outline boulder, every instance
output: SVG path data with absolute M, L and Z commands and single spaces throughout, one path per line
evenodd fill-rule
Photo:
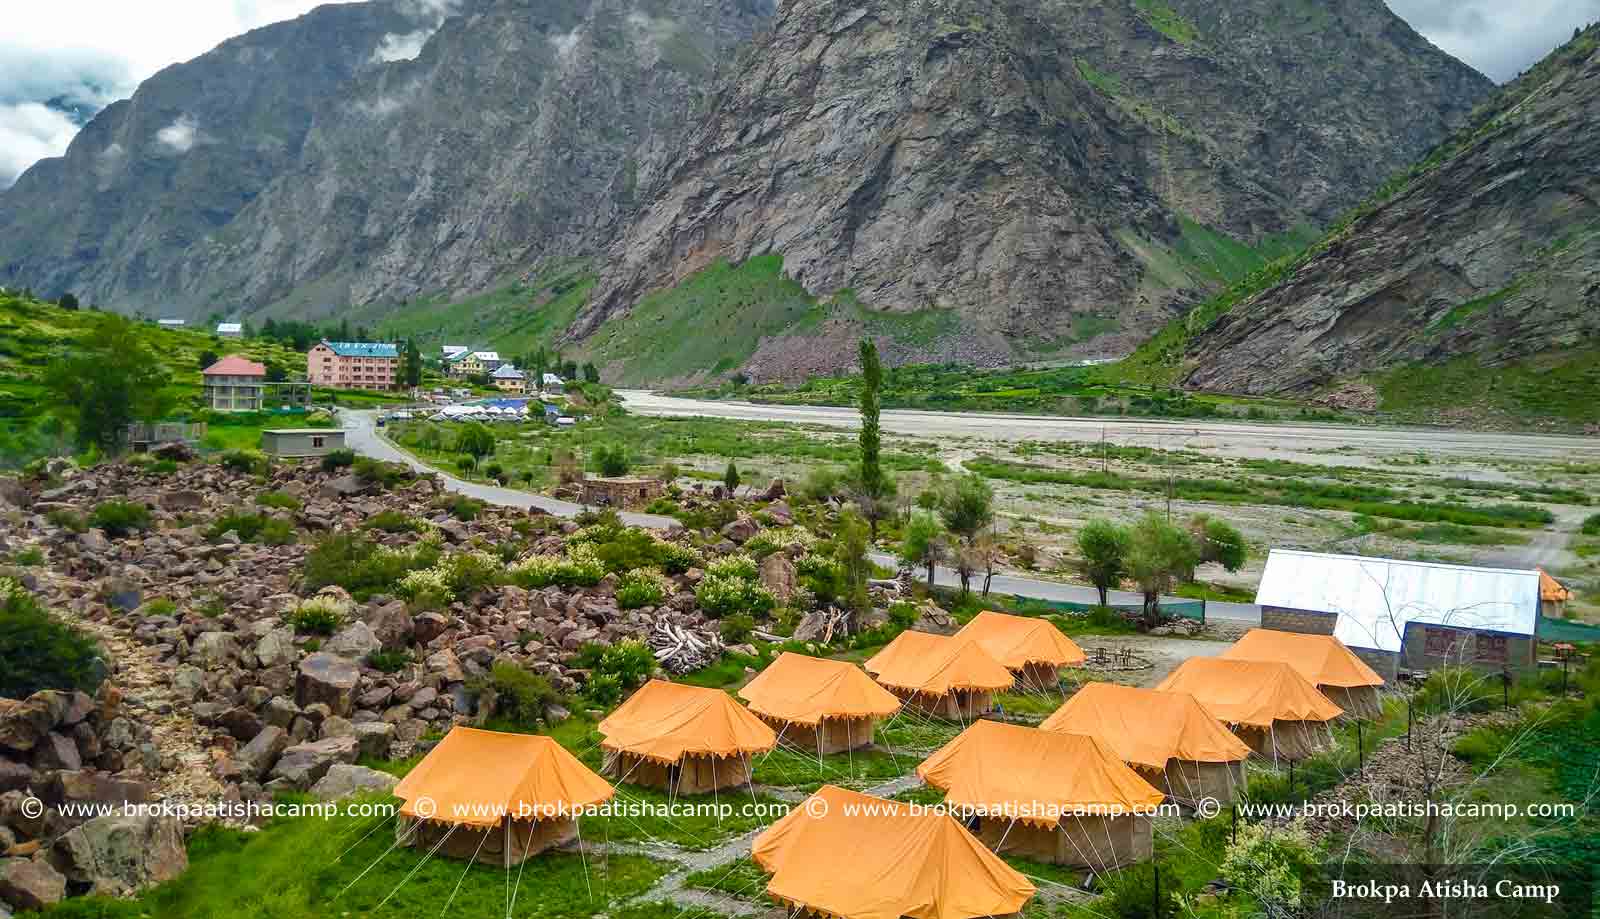
M 8 758 L 0 756 L 0 792 L 27 788 L 31 782 L 32 770 L 27 764 Z
M 353 474 L 348 474 L 330 480 L 322 485 L 322 493 L 324 497 L 337 499 L 351 497 L 365 493 L 370 486 L 360 478 Z
M 270 770 L 290 744 L 289 733 L 282 727 L 268 724 L 233 757 L 239 766 L 250 778 L 258 779 Z
M 758 496 L 758 500 L 770 502 L 778 500 L 786 495 L 786 487 L 783 478 L 774 478 L 766 489 Z
M 738 518 L 723 526 L 720 534 L 733 542 L 741 545 L 761 530 L 760 524 L 748 515 L 741 514 Z
M 444 633 L 450 626 L 450 619 L 441 613 L 430 611 L 419 614 L 413 618 L 413 632 L 414 640 L 422 644 L 427 644 Z
M 359 746 L 355 736 L 345 735 L 300 744 L 286 748 L 269 774 L 275 782 L 294 790 L 307 790 L 325 775 L 332 766 L 339 763 L 353 764 L 358 756 Z
M 357 740 L 359 758 L 380 760 L 389 758 L 396 730 L 393 724 L 382 721 L 368 721 L 355 724 L 353 732 Z
M 176 513 L 188 512 L 202 510 L 205 506 L 205 495 L 200 491 L 188 489 L 163 490 L 158 500 L 159 506 L 164 510 Z
M 795 564 L 784 552 L 773 552 L 761 562 L 759 576 L 761 584 L 782 604 L 786 604 L 795 594 L 797 587 L 797 572 Z
M 364 620 L 383 647 L 390 649 L 402 648 L 410 642 L 413 634 L 413 620 L 403 600 L 395 600 L 373 609 L 365 616 Z
M 189 659 L 197 665 L 207 669 L 220 667 L 232 661 L 238 654 L 238 646 L 232 634 L 216 631 L 201 633 L 194 640 L 191 646 Z
M 398 777 L 365 767 L 350 764 L 338 763 L 330 767 L 324 776 L 310 788 L 311 795 L 320 800 L 333 800 L 368 791 L 389 791 L 398 783 Z
M 66 878 L 45 861 L 25 858 L 10 858 L 0 862 L 0 900 L 19 910 L 42 910 L 60 901 L 66 894 Z
M 443 650 L 429 656 L 426 660 L 426 666 L 429 673 L 437 674 L 447 682 L 458 682 L 465 679 L 460 662 L 456 655 L 451 650 Z
M 303 707 L 318 703 L 327 704 L 333 713 L 348 716 L 352 711 L 355 690 L 360 678 L 359 666 L 350 659 L 319 650 L 300 661 L 296 686 L 296 700 Z
M 158 459 L 165 459 L 177 462 L 187 462 L 193 460 L 196 456 L 194 449 L 188 444 L 182 441 L 169 441 L 152 447 L 149 451 L 150 455 Z
M 261 637 L 257 642 L 254 650 L 259 666 L 264 669 L 282 665 L 293 664 L 299 656 L 299 649 L 295 646 L 293 630 L 285 628 L 274 628 Z
M 133 779 L 121 778 L 104 773 L 87 770 L 59 771 L 53 775 L 40 793 L 41 800 L 55 807 L 67 802 L 93 802 L 106 804 L 145 803 L 152 799 L 149 783 Z
M 0 699 L 0 748 L 19 753 L 29 753 L 41 742 L 57 722 L 57 717 L 51 706 L 37 694 L 25 700 Z
M 959 630 L 960 624 L 951 614 L 929 601 L 925 601 L 918 609 L 919 615 L 911 627 L 912 630 L 944 635 L 950 635 Z
M 364 621 L 357 620 L 343 629 L 323 644 L 322 651 L 361 661 L 374 652 L 380 650 L 383 646 L 371 627 Z
M 33 756 L 34 768 L 41 771 L 60 770 L 75 770 L 81 768 L 82 762 L 76 742 L 72 738 L 57 732 L 49 732 L 35 748 Z
M 51 864 L 74 885 L 87 885 L 89 894 L 116 897 L 130 895 L 179 876 L 188 866 L 181 823 L 176 817 L 107 815 L 95 818 L 71 830 L 56 840 L 49 853 Z

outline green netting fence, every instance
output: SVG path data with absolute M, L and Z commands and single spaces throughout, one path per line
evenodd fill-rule
M 1600 626 L 1540 616 L 1537 628 L 1537 638 L 1548 641 L 1565 641 L 1600 642 Z
M 1045 608 L 1068 615 L 1084 615 L 1097 608 L 1098 604 L 1043 600 L 1014 595 L 1013 600 L 1018 608 Z M 1166 616 L 1206 622 L 1206 600 L 1163 600 L 1159 606 Z M 1108 607 L 1114 611 L 1140 613 L 1144 610 L 1142 604 L 1113 604 Z

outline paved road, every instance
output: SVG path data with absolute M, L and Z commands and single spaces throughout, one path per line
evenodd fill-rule
M 1083 418 L 996 413 L 885 410 L 880 419 L 885 432 L 930 438 L 964 436 L 1001 440 L 1098 441 L 1103 433 L 1108 443 L 1209 449 L 1238 456 L 1281 456 L 1283 452 L 1326 451 L 1350 445 L 1378 453 L 1415 453 L 1419 451 L 1528 459 L 1600 459 L 1600 437 L 1458 431 L 1445 429 L 1147 419 Z M 860 423 L 854 407 L 776 405 L 687 399 L 631 390 L 619 392 L 627 409 L 638 414 L 662 416 L 695 416 L 822 425 L 853 429 Z M 1338 463 L 1338 456 L 1326 456 L 1321 462 Z
M 583 506 L 514 489 L 485 485 L 460 479 L 424 463 L 398 448 L 379 434 L 375 424 L 376 412 L 345 409 L 339 413 L 346 433 L 347 446 L 360 454 L 381 460 L 402 463 L 420 472 L 437 474 L 448 489 L 491 504 L 525 509 L 538 508 L 556 516 L 573 517 L 585 510 Z M 676 529 L 682 525 L 673 518 L 657 515 L 623 512 L 620 517 L 628 524 L 655 529 Z
M 1093 604 L 1098 602 L 1098 593 L 1092 588 L 997 573 L 991 585 L 991 592 L 1041 600 Z M 1230 603 L 1211 601 L 1206 604 L 1206 618 L 1258 625 L 1261 621 L 1260 608 L 1254 604 Z M 959 577 L 953 569 L 936 567 L 935 585 L 954 588 L 960 585 Z M 1112 591 L 1109 598 L 1113 604 L 1135 605 L 1142 604 L 1142 595 L 1123 591 Z M 869 553 L 875 563 L 893 568 L 898 566 L 898 561 L 887 553 Z M 1181 598 L 1163 598 L 1174 603 L 1187 602 Z M 974 583 L 981 584 L 981 575 Z M 919 577 L 926 577 L 919 569 Z

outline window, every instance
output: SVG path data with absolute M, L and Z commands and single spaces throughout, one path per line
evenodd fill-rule
M 1453 629 L 1428 626 L 1424 630 L 1425 646 L 1426 654 L 1431 657 L 1457 657 L 1461 653 L 1464 637 L 1463 633 Z
M 313 436 L 312 443 L 313 448 L 320 448 L 324 447 L 325 439 L 323 436 Z
M 1508 636 L 1480 634 L 1476 636 L 1476 658 L 1478 662 L 1505 663 L 1508 659 Z

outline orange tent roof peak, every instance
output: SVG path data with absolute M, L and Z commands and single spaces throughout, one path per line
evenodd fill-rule
M 1046 619 L 1013 615 L 986 610 L 979 613 L 957 633 L 957 638 L 970 638 L 1009 669 L 1019 670 L 1029 664 L 1042 664 L 1062 667 L 1083 665 L 1087 658 L 1079 646 Z
M 1212 714 L 1225 723 L 1267 728 L 1275 721 L 1329 721 L 1343 713 L 1343 709 L 1329 700 L 1308 680 L 1288 664 L 1272 661 L 1238 660 L 1217 657 L 1188 659 L 1155 688 L 1161 691 L 1190 693 Z
M 870 718 L 891 716 L 899 711 L 902 702 L 854 664 L 784 652 L 737 693 L 755 713 L 778 720 L 813 726 L 825 718 Z
M 938 696 L 956 690 L 1004 691 L 1015 683 L 1015 675 L 976 643 L 965 638 L 909 630 L 904 631 L 863 665 L 884 686 Z
M 692 686 L 654 679 L 645 684 L 598 725 L 603 748 L 668 763 L 677 762 L 684 756 L 736 757 L 769 751 L 777 742 L 773 730 L 722 690 Z
M 1571 600 L 1574 595 L 1572 591 L 1546 572 L 1542 567 L 1538 569 L 1539 576 L 1541 600 L 1551 602 L 1565 602 Z
M 1356 687 L 1384 685 L 1385 680 L 1337 638 L 1331 635 L 1307 634 L 1256 628 L 1250 630 L 1220 655 L 1223 659 L 1273 661 L 1287 663 L 1316 686 Z
M 918 766 L 917 773 L 929 784 L 945 791 L 948 803 L 1027 823 L 1052 826 L 1065 817 L 1149 814 L 1163 801 L 1164 795 L 1139 776 L 1111 749 L 1092 736 L 1055 732 L 985 720 L 976 722 Z
M 534 819 L 574 816 L 576 811 L 611 799 L 614 788 L 549 736 L 501 733 L 457 726 L 396 785 L 393 794 L 403 800 L 402 815 L 475 826 L 496 826 L 506 817 Z
M 1041 730 L 1093 736 L 1124 761 L 1140 767 L 1161 770 L 1173 759 L 1197 762 L 1230 762 L 1244 760 L 1250 755 L 1250 748 L 1222 725 L 1198 700 L 1188 693 L 1167 692 L 1094 681 L 1082 687 L 1039 726 Z
M 1018 913 L 1036 891 L 1036 887 L 987 848 L 949 815 L 828 785 L 755 838 L 751 856 L 771 877 L 766 891 L 776 899 L 816 913 L 852 919 L 965 919 Z

